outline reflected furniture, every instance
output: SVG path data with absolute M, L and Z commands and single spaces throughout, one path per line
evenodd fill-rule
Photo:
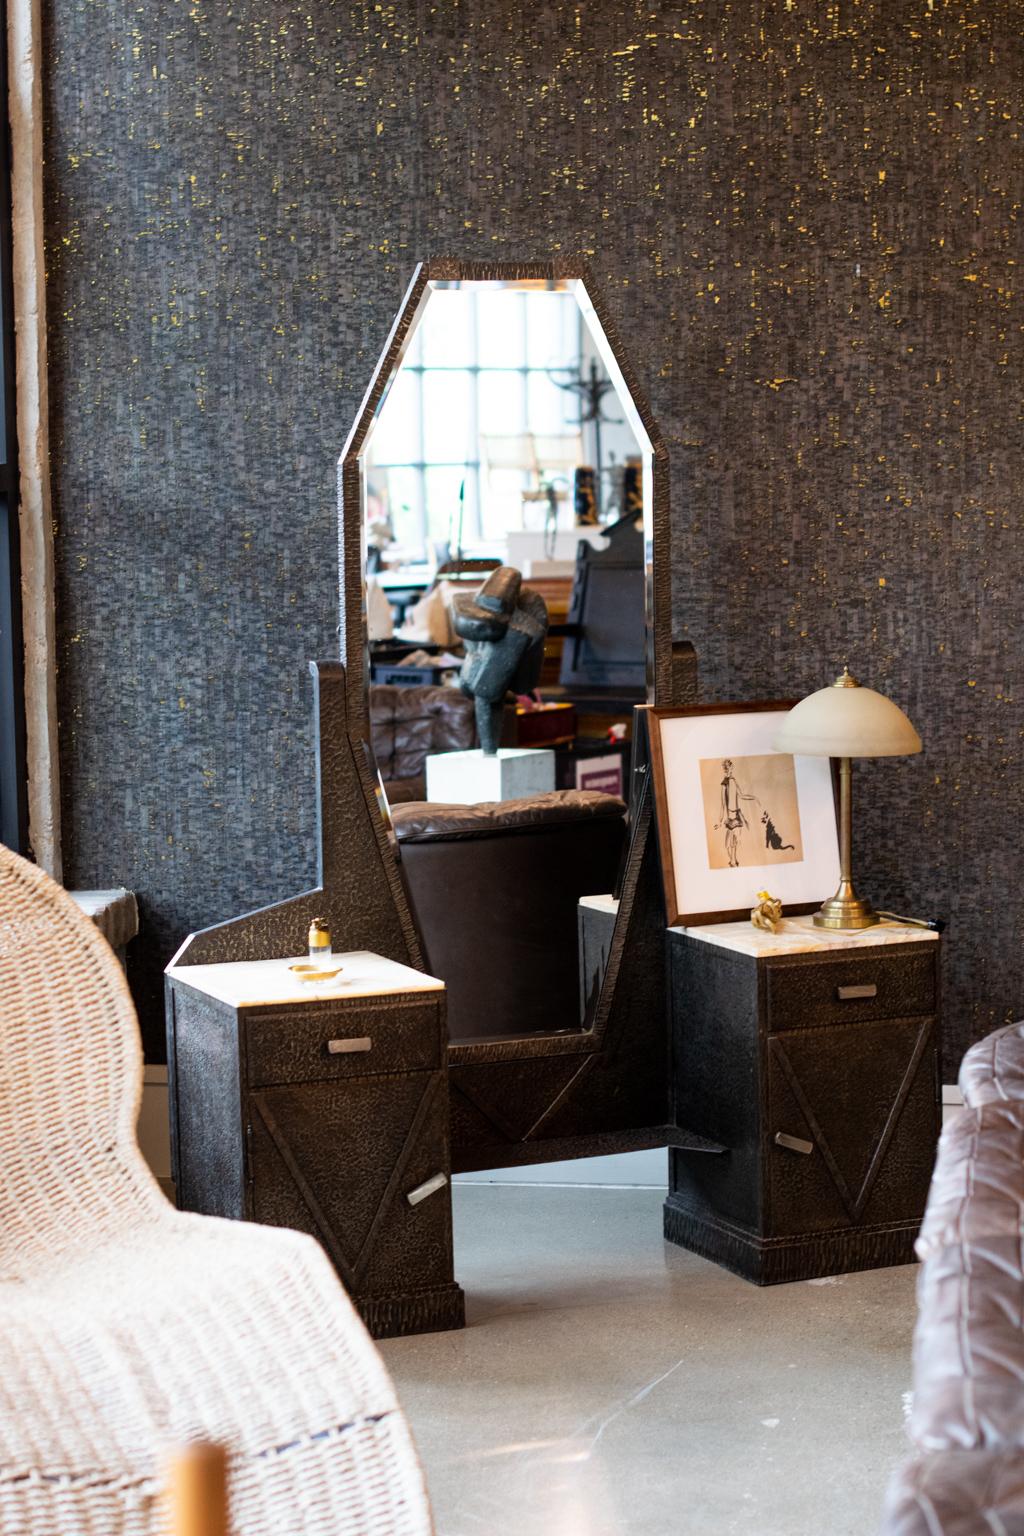
M 580 896 L 577 912 L 579 962 L 580 1018 L 586 1020 L 600 993 L 609 958 L 619 904 L 613 890 L 603 894 Z
M 429 1536 L 432 1526 L 421 1468 L 386 1369 L 319 1246 L 304 1235 L 180 1214 L 166 1201 L 139 1150 L 134 1129 L 143 1083 L 138 1022 L 119 963 L 92 921 L 38 868 L 0 846 L 0 1060 L 0 1334 L 5 1412 L 0 1417 L 0 1529 L 40 1536 L 117 1532 L 119 1536 L 154 1536 L 167 1530 L 160 1495 L 162 1447 L 195 1439 L 217 1439 L 229 1452 L 235 1529 L 263 1536 L 294 1528 L 295 1510 L 314 1505 L 323 1528 L 344 1536 Z
M 472 749 L 477 743 L 474 702 L 456 687 L 371 684 L 369 690 L 369 711 L 372 747 L 388 798 L 392 803 L 424 799 L 426 794 L 425 759 L 431 754 Z
M 110 889 L 78 890 L 69 892 L 76 904 L 92 921 L 114 951 L 124 970 L 126 964 L 126 947 L 139 932 L 139 917 L 136 894 L 123 886 Z
M 1024 1200 L 1024 1024 L 1015 1023 L 989 1035 L 966 1052 L 958 1077 L 965 1107 L 954 1114 L 944 1130 L 917 1250 L 922 1266 L 919 1276 L 912 1401 L 908 1430 L 915 1452 L 893 1475 L 886 1502 L 882 1536 L 1017 1536 L 1024 1528 L 1024 1255 L 1020 1246 Z
M 742 922 L 669 930 L 674 1120 L 724 1147 L 724 1155 L 708 1159 L 677 1148 L 671 1152 L 665 1236 L 763 1285 L 910 1261 L 927 1194 L 939 1124 L 938 1027 L 938 935 L 915 927 L 887 923 L 863 935 L 822 935 L 808 919 L 791 919 L 773 936 Z
M 470 557 L 454 556 L 446 559 L 438 565 L 434 585 L 439 580 L 454 577 L 475 579 L 482 577 L 499 568 L 502 562 L 494 557 Z
M 422 644 L 406 641 L 371 642 L 370 659 L 371 686 L 394 686 L 406 688 L 451 686 L 457 682 L 459 663 L 458 658 L 450 658 L 450 648 L 431 641 Z
M 556 786 L 565 789 L 597 790 L 622 796 L 626 793 L 629 777 L 632 745 L 629 739 L 613 742 L 604 737 L 578 735 L 571 743 L 556 750 Z
M 630 713 L 634 704 L 645 702 L 643 538 L 642 520 L 632 515 L 603 530 L 607 543 L 602 549 L 582 540 L 577 547 L 576 564 L 561 662 L 560 685 L 583 713 Z
M 424 562 L 422 568 L 380 569 L 373 573 L 377 585 L 385 594 L 392 609 L 396 627 L 404 622 L 407 609 L 421 599 L 433 580 L 433 573 Z
M 169 969 L 168 974 L 168 1064 L 174 1177 L 180 1203 L 191 1211 L 307 1231 L 322 1243 L 371 1333 L 377 1337 L 462 1326 L 464 1299 L 453 1278 L 444 989 L 439 980 L 366 952 L 333 956 L 341 972 L 329 983 L 304 983 L 287 959 Z
M 429 971 L 446 976 L 449 1037 L 454 1041 L 494 1038 L 508 1039 L 580 1029 L 577 907 L 580 897 L 611 890 L 617 879 L 625 842 L 625 804 L 615 797 L 596 793 L 557 792 L 521 799 L 474 805 L 402 804 L 392 812 L 412 911 Z

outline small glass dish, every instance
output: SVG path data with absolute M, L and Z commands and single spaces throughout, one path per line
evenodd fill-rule
M 343 967 L 338 966 L 322 968 L 306 961 L 290 965 L 289 969 L 296 974 L 300 982 L 309 984 L 326 983 L 332 981 L 341 974 Z

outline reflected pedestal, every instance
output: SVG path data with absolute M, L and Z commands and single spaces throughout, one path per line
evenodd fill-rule
M 487 756 L 479 749 L 430 755 L 425 759 L 427 801 L 454 804 L 473 804 L 524 798 L 553 791 L 555 787 L 555 752 L 544 749 L 502 748 L 495 755 Z
M 597 1005 L 610 953 L 619 903 L 613 895 L 581 896 L 577 907 L 578 927 L 580 983 L 580 1026 L 585 1028 Z

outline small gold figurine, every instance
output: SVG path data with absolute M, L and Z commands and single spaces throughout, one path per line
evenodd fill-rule
M 775 934 L 778 925 L 782 919 L 782 903 L 779 899 L 772 897 L 768 891 L 759 891 L 757 895 L 758 905 L 751 909 L 751 922 L 754 927 Z

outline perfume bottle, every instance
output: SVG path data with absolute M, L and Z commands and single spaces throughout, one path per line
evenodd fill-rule
M 310 924 L 308 936 L 308 951 L 311 960 L 322 962 L 330 959 L 332 955 L 332 943 L 330 930 L 326 922 L 320 918 L 314 918 Z

